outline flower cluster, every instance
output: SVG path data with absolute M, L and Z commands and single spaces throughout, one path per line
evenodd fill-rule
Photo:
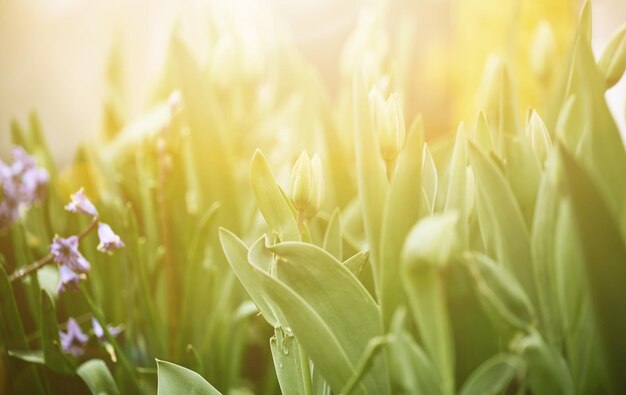
M 85 278 L 90 269 L 90 264 L 83 256 L 78 249 L 79 245 L 80 237 L 75 235 L 65 238 L 56 235 L 49 248 L 52 259 L 55 263 L 59 264 L 60 280 L 57 289 L 59 293 L 70 289 L 77 290 L 79 282 Z M 71 201 L 64 207 L 68 211 L 83 214 L 92 217 L 94 224 L 97 223 L 98 227 L 99 244 L 97 248 L 100 252 L 111 254 L 113 250 L 124 247 L 124 243 L 119 236 L 115 234 L 109 225 L 99 221 L 97 209 L 93 204 L 86 196 L 82 188 L 75 193 L 71 195 Z
M 2 191 L 2 199 L 0 202 L 0 231 L 7 229 L 19 219 L 20 210 L 30 206 L 36 202 L 42 201 L 45 196 L 46 189 L 49 179 L 48 172 L 43 168 L 37 167 L 35 159 L 26 152 L 22 147 L 17 146 L 12 149 L 13 161 L 10 165 L 0 160 L 0 188 Z
M 62 350 L 66 353 L 78 357 L 84 354 L 86 345 L 89 339 L 88 335 L 84 333 L 77 321 L 73 318 L 68 318 L 66 331 L 59 331 Z M 108 349 L 110 348 L 108 342 L 105 337 L 103 328 L 95 318 L 92 318 L 92 325 L 94 336 Z M 115 337 L 121 333 L 121 327 L 115 327 L 107 326 L 107 329 L 110 334 Z

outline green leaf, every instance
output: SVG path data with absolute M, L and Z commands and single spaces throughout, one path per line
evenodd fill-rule
M 400 254 L 403 243 L 409 231 L 419 218 L 420 201 L 423 196 L 420 180 L 422 162 L 423 128 L 421 117 L 418 117 L 411 128 L 406 142 L 396 161 L 396 171 L 387 195 L 383 217 L 382 231 L 380 245 L 380 278 L 381 284 L 380 303 L 383 316 L 383 329 L 387 329 L 391 320 L 392 316 L 398 305 L 403 304 L 406 299 L 399 274 L 400 262 Z
M 340 391 L 343 386 L 354 373 L 354 368 L 333 332 L 307 302 L 286 286 L 259 269 L 255 269 L 256 278 L 249 283 L 254 284 L 257 295 L 262 295 L 266 305 L 285 314 L 289 320 L 289 325 L 298 337 L 298 342 L 306 348 L 310 357 L 330 386 L 336 391 Z M 246 246 L 236 236 L 224 229 L 220 229 L 220 239 L 231 267 L 250 265 L 245 257 L 248 253 Z
M 56 372 L 66 374 L 73 374 L 75 367 L 75 361 L 69 358 L 61 349 L 61 345 L 59 331 L 57 324 L 54 306 L 52 300 L 47 292 L 41 291 L 41 318 L 42 326 L 41 330 L 43 351 L 46 366 Z
M 602 54 L 598 62 L 598 67 L 605 79 L 606 83 L 606 88 L 608 89 L 615 85 L 620 80 L 626 69 L 626 24 L 623 24 L 613 35 L 609 41 L 606 48 Z
M 533 216 L 535 203 L 540 182 L 541 172 L 540 167 L 529 140 L 523 135 L 516 136 L 505 136 L 503 140 L 506 157 L 505 172 L 511 188 L 517 199 L 521 211 L 527 224 L 531 224 Z
M 9 350 L 8 355 L 26 362 L 37 364 L 45 365 L 44 355 L 43 354 L 43 350 Z
M 485 152 L 489 152 L 495 149 L 490 128 L 484 112 L 480 111 L 476 119 L 474 126 L 473 133 L 473 137 L 476 144 L 479 147 Z
M 402 393 L 421 395 L 442 395 L 441 380 L 439 373 L 426 354 L 405 329 L 404 324 L 406 314 L 406 310 L 402 307 L 395 312 L 391 324 L 391 331 L 393 338 L 389 345 L 389 359 L 390 373 L 394 383 L 395 387 L 402 390 Z
M 1 334 L 4 346 L 9 349 L 27 349 L 27 344 L 21 318 L 15 300 L 12 287 L 4 269 L 0 264 L 0 313 L 2 328 Z
M 508 387 L 515 376 L 524 367 L 524 362 L 519 356 L 512 354 L 497 354 L 480 365 L 470 376 L 464 384 L 459 395 L 497 395 L 503 393 Z
M 119 391 L 115 382 L 106 364 L 101 359 L 92 359 L 79 366 L 76 372 L 83 380 L 87 385 L 93 395 L 110 395 L 119 394 Z
M 481 223 L 486 222 L 493 227 L 497 260 L 503 264 L 513 273 L 523 286 L 532 301 L 535 297 L 534 282 L 532 271 L 530 244 L 528 230 L 519 206 L 509 184 L 500 170 L 495 163 L 487 158 L 474 144 L 470 143 L 470 162 L 474 170 L 478 186 L 478 199 L 482 202 L 478 205 L 483 209 L 482 214 L 488 214 L 488 218 L 480 218 Z
M 438 179 L 436 166 L 430 150 L 426 142 L 423 147 L 421 175 L 422 187 L 425 196 L 432 213 L 434 209 L 437 197 L 438 185 Z
M 300 235 L 296 221 L 289 207 L 284 201 L 283 196 L 279 187 L 276 183 L 267 160 L 261 151 L 257 150 L 254 155 L 250 170 L 250 180 L 257 204 L 262 214 L 272 231 L 283 241 L 290 240 L 300 240 Z
M 280 326 L 275 309 L 263 290 L 262 284 L 259 279 L 264 272 L 269 272 L 269 266 L 272 258 L 270 255 L 265 268 L 253 266 L 249 261 L 259 262 L 259 259 L 254 259 L 248 260 L 248 249 L 235 235 L 220 227 L 220 241 L 226 257 L 232 269 L 248 294 L 259 308 L 263 316 L 269 324 L 275 327 Z
M 306 394 L 310 389 L 311 382 L 305 382 L 303 375 L 304 375 L 301 362 L 301 352 L 299 348 L 298 343 L 292 334 L 279 327 L 275 328 L 274 335 L 270 339 L 270 347 L 275 368 L 280 387 L 283 394 Z M 309 364 L 308 357 L 305 363 Z
M 598 185 L 611 209 L 615 213 L 623 213 L 626 201 L 626 182 L 626 153 L 620 133 L 607 105 L 605 98 L 604 80 L 596 65 L 589 42 L 583 39 L 579 39 L 576 45 L 568 95 L 576 95 L 576 123 L 580 132 L 580 137 L 576 144 L 566 144 L 570 151 L 575 153 L 577 159 L 598 181 Z
M 556 239 L 561 236 L 561 232 L 557 232 L 557 224 L 560 220 L 559 209 L 559 196 L 554 182 L 555 178 L 554 173 L 555 156 L 553 155 L 548 162 L 548 167 L 543 175 L 536 204 L 531 236 L 531 248 L 538 302 L 537 306 L 540 320 L 547 339 L 554 345 L 560 334 L 560 316 L 564 308 L 559 302 L 558 293 L 560 289 L 558 281 L 569 277 L 568 273 L 571 269 L 564 267 L 559 278 L 558 263 L 559 255 L 555 256 Z M 574 289 L 570 285 L 563 283 L 567 288 Z M 562 262 L 566 266 L 570 266 L 570 262 Z
M 626 284 L 626 244 L 617 223 L 618 217 L 613 215 L 608 204 L 592 178 L 564 147 L 559 146 L 560 161 L 564 177 L 565 192 L 573 204 L 573 211 L 580 244 L 582 249 L 587 282 L 599 333 L 606 357 L 608 370 L 611 377 L 615 393 L 626 393 L 626 386 L 623 379 L 623 368 L 626 364 L 626 301 L 624 297 L 624 284 Z
M 579 16 L 579 34 L 589 43 L 591 43 L 592 31 L 592 20 L 591 1 L 585 0 L 583 7 Z
M 355 74 L 353 81 L 352 103 L 353 107 L 353 123 L 355 134 L 356 164 L 359 198 L 361 202 L 365 232 L 367 236 L 373 269 L 376 289 L 378 294 L 380 286 L 378 275 L 378 261 L 380 254 L 380 248 L 381 232 L 386 194 L 389 186 L 386 174 L 386 168 L 378 147 L 377 140 L 370 116 L 370 105 L 363 76 Z
M 165 361 L 157 359 L 158 379 L 158 395 L 180 394 L 201 395 L 221 395 L 221 393 L 210 384 L 200 375 L 184 367 Z
M 36 362 L 28 360 L 28 353 L 34 358 L 35 351 L 26 350 L 28 346 L 24 332 L 22 321 L 15 300 L 12 287 L 8 279 L 2 264 L 2 259 L 0 256 L 0 344 L 0 348 L 9 349 L 9 355 L 17 354 L 14 357 L 31 362 Z M 11 366 L 15 365 L 9 361 L 7 372 L 11 374 L 19 370 L 21 378 L 15 380 L 14 384 L 12 389 L 16 392 L 31 393 L 44 393 L 44 387 L 37 371 L 34 366 Z M 15 352 L 10 350 L 15 348 Z M 23 356 L 26 358 L 19 358 Z
M 574 393 L 574 386 L 572 378 L 567 365 L 562 357 L 557 350 L 551 347 L 546 343 L 538 332 L 532 331 L 530 335 L 515 340 L 513 348 L 523 355 L 526 360 L 528 369 L 528 382 L 532 393 L 537 394 L 544 394 L 565 395 Z
M 329 221 L 324 237 L 323 243 L 324 249 L 336 258 L 342 260 L 343 250 L 342 229 L 340 216 L 339 213 L 339 209 L 336 209 L 333 213 Z
M 355 277 L 359 278 L 365 267 L 369 262 L 369 250 L 364 250 L 357 253 L 343 262 L 343 266 L 347 268 Z
M 508 271 L 505 266 L 497 264 L 486 256 L 478 253 L 466 253 L 465 257 L 465 261 L 474 280 L 479 299 L 486 310 L 493 311 L 507 323 L 521 330 L 526 330 L 533 324 L 534 318 L 534 310 L 528 298 L 523 289 L 517 281 Z
M 457 234 L 462 244 L 463 248 L 467 248 L 469 244 L 467 209 L 467 138 L 463 124 L 460 124 L 458 129 L 453 148 L 449 171 L 447 192 L 444 212 L 454 210 L 458 213 L 459 217 L 457 224 L 458 229 Z
M 319 316 L 333 332 L 352 364 L 356 367 L 366 346 L 371 339 L 382 334 L 378 307 L 368 292 L 349 270 L 325 251 L 314 245 L 296 242 L 286 242 L 269 247 L 277 255 L 277 277 L 302 298 Z M 375 393 L 387 393 L 386 370 L 384 360 L 377 359 L 363 379 L 363 383 Z M 281 308 L 288 322 L 293 325 L 287 312 Z M 299 340 L 302 335 L 294 326 L 294 333 Z M 303 342 L 306 351 L 312 356 L 310 346 Z M 325 361 L 316 362 L 317 365 L 329 363 Z

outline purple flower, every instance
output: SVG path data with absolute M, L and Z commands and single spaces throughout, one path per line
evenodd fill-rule
M 73 271 L 77 273 L 87 273 L 90 269 L 90 265 L 78 250 L 78 246 L 79 240 L 77 236 L 71 236 L 67 238 L 63 238 L 57 235 L 54 238 L 52 243 L 49 248 L 51 254 L 53 258 L 53 261 L 61 265 L 66 265 Z
M 67 211 L 75 213 L 80 213 L 85 214 L 92 217 L 97 217 L 98 215 L 97 209 L 95 207 L 87 197 L 85 196 L 83 188 L 80 188 L 77 192 L 71 195 L 71 201 L 64 207 Z
M 67 332 L 60 331 L 61 345 L 64 352 L 73 355 L 77 357 L 84 353 L 84 347 L 88 340 L 88 336 L 83 332 L 77 322 L 72 318 L 70 318 L 67 323 Z
M 0 161 L 0 184 L 2 188 L 2 192 L 3 200 L 0 209 L 0 230 L 6 229 L 19 219 L 20 208 L 29 206 L 45 197 L 45 192 L 49 179 L 48 173 L 45 169 L 36 167 L 36 163 L 34 158 L 26 153 L 24 149 L 16 146 L 13 150 L 14 161 L 10 165 Z
M 60 293 L 64 292 L 69 289 L 73 291 L 77 291 L 78 289 L 81 276 L 73 271 L 69 266 L 65 265 L 61 265 L 59 269 L 60 277 L 59 283 L 57 287 L 57 292 Z
M 105 337 L 103 328 L 100 323 L 99 323 L 95 317 L 93 317 L 92 320 L 92 324 L 94 332 L 94 334 L 99 340 L 103 342 L 107 342 L 106 337 Z M 115 337 L 117 336 L 121 333 L 122 329 L 120 326 L 114 327 L 107 325 L 107 329 L 112 336 Z
M 28 170 L 23 174 L 22 181 L 24 188 L 24 190 L 28 195 L 31 202 L 44 200 L 47 187 L 49 180 L 49 174 L 45 169 L 41 168 L 33 168 Z
M 125 245 L 118 235 L 114 233 L 109 225 L 105 223 L 100 222 L 98 226 L 98 234 L 100 242 L 97 247 L 98 251 L 105 253 L 111 253 L 115 249 L 124 247 Z

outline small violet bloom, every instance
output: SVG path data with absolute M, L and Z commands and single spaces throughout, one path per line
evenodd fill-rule
M 98 226 L 99 245 L 97 247 L 98 251 L 105 253 L 112 253 L 113 250 L 124 247 L 125 245 L 119 236 L 113 232 L 110 226 L 106 223 L 100 222 Z
M 79 283 L 82 278 L 79 274 L 75 273 L 69 266 L 65 265 L 61 265 L 59 269 L 60 276 L 60 280 L 57 288 L 57 292 L 60 293 L 64 292 L 69 289 L 69 290 L 76 291 L 78 290 Z
M 88 336 L 83 332 L 77 322 L 72 318 L 70 318 L 67 323 L 67 332 L 60 331 L 61 345 L 64 352 L 73 355 L 77 357 L 84 353 L 84 347 L 88 340 Z
M 90 269 L 90 265 L 78 250 L 78 246 L 79 240 L 77 236 L 71 236 L 67 238 L 63 238 L 57 235 L 54 238 L 52 243 L 49 248 L 51 254 L 53 258 L 53 261 L 61 265 L 66 265 L 73 271 L 77 273 L 87 273 Z
M 92 326 L 94 331 L 94 335 L 101 341 L 103 342 L 107 342 L 107 340 L 104 334 L 104 332 L 103 328 L 96 318 L 94 318 L 96 317 L 92 318 Z M 115 337 L 119 335 L 122 331 L 121 327 L 117 326 L 118 327 L 114 327 L 107 325 L 107 329 L 112 336 Z
M 80 213 L 85 214 L 92 217 L 97 217 L 98 215 L 97 209 L 95 207 L 87 197 L 85 196 L 83 188 L 80 188 L 77 192 L 71 195 L 71 201 L 64 207 L 67 211 L 75 213 Z

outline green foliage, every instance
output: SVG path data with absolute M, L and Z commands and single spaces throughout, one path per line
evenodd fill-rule
M 210 25 L 212 54 L 207 64 L 200 64 L 176 33 L 172 38 L 164 69 L 147 111 L 135 119 L 127 119 L 118 51 L 111 58 L 103 124 L 104 147 L 82 146 L 68 168 L 56 170 L 36 114 L 23 126 L 11 123 L 13 142 L 26 148 L 51 175 L 45 199 L 20 211 L 20 220 L 0 235 L 0 372 L 11 378 L 3 393 L 54 393 L 58 392 L 196 394 L 421 394 L 428 395 L 625 393 L 626 339 L 626 150 L 603 96 L 624 75 L 626 33 L 622 26 L 598 60 L 591 51 L 591 8 L 585 3 L 570 52 L 537 109 L 529 109 L 523 124 L 517 94 L 519 84 L 504 58 L 490 57 L 478 94 L 477 117 L 468 129 L 462 123 L 455 132 L 428 129 L 427 116 L 419 116 L 395 61 L 408 54 L 381 54 L 369 34 L 363 45 L 375 47 L 342 77 L 335 97 L 322 90 L 319 78 L 285 39 L 273 36 L 257 42 L 224 21 Z M 96 233 L 81 236 L 80 250 L 92 266 L 78 293 L 57 292 L 58 265 L 46 258 L 52 235 L 79 235 L 89 224 L 88 219 L 62 211 L 69 194 L 82 186 L 126 246 L 113 256 L 98 254 Z M 70 356 L 61 346 L 59 331 L 71 316 L 90 337 L 80 356 Z M 15 275 L 39 259 L 45 268 L 27 275 Z M 85 324 L 94 318 L 104 327 L 101 337 Z

